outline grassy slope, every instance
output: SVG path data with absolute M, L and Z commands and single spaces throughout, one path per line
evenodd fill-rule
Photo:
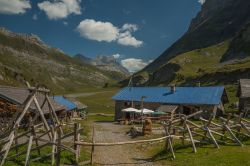
M 187 79 L 194 79 L 198 77 L 200 77 L 206 74 L 211 74 L 217 72 L 223 72 L 227 73 L 241 69 L 246 69 L 250 68 L 250 59 L 247 58 L 241 61 L 235 61 L 228 63 L 220 63 L 220 60 L 227 50 L 229 46 L 229 42 L 227 41 L 217 45 L 213 46 L 202 49 L 194 50 L 180 55 L 172 59 L 169 63 L 171 63 L 178 64 L 181 68 L 177 73 L 177 77 L 171 82 L 173 83 L 182 84 L 183 82 L 184 84 Z M 218 78 L 214 78 L 215 80 Z M 182 78 L 180 79 L 177 78 Z
M 201 82 L 203 86 L 210 85 L 225 85 L 229 97 L 230 103 L 226 105 L 226 108 L 232 111 L 229 107 L 230 105 L 238 100 L 236 97 L 237 83 L 237 79 L 233 83 L 223 79 L 223 83 L 217 80 L 221 78 L 216 78 L 215 72 L 216 73 L 220 72 L 222 76 L 228 74 L 226 77 L 229 79 L 231 79 L 232 74 L 239 73 L 240 75 L 241 70 L 250 70 L 250 59 L 246 58 L 241 61 L 235 61 L 228 63 L 220 63 L 220 60 L 227 50 L 229 46 L 229 41 L 227 41 L 207 48 L 194 50 L 180 55 L 172 59 L 167 63 L 176 64 L 180 66 L 180 70 L 177 71 L 175 77 L 170 84 L 184 85 L 188 84 L 189 85 L 193 85 L 197 83 L 196 81 L 202 78 L 206 81 Z M 166 85 L 163 83 L 158 83 L 161 85 Z M 207 81 L 205 80 L 207 76 Z
M 9 67 L 13 68 L 17 71 L 28 81 L 32 84 L 35 85 L 37 82 L 45 85 L 52 89 L 54 93 L 64 93 L 84 91 L 90 91 L 88 90 L 92 88 L 91 84 L 92 83 L 87 80 L 82 79 L 78 79 L 70 75 L 64 74 L 66 75 L 56 75 L 56 74 L 49 71 L 45 68 L 37 66 L 36 64 L 23 62 L 18 60 L 10 54 L 6 53 L 4 54 L 0 54 L 0 63 L 5 64 Z M 13 74 L 7 71 L 2 67 L 0 67 L 0 71 L 1 73 L 5 78 L 4 80 L 0 81 L 1 84 L 6 85 L 19 86 L 23 86 L 23 83 L 20 82 L 13 78 Z M 57 83 L 53 82 L 52 77 L 55 76 L 66 78 L 63 81 L 57 80 Z M 92 71 L 88 71 L 91 72 L 95 72 L 93 69 Z M 78 85 L 77 82 L 81 82 Z M 92 90 L 95 87 L 93 86 Z M 86 72 L 86 70 L 83 71 Z
M 168 63 L 172 63 L 177 64 L 182 68 L 176 73 L 179 75 L 184 77 L 184 79 L 182 80 L 173 80 L 173 82 L 179 83 L 183 83 L 180 81 L 185 81 L 185 78 L 190 77 L 196 77 L 205 73 L 207 73 L 212 72 L 220 67 L 220 66 L 219 62 L 222 55 L 224 54 L 228 47 L 228 43 L 226 42 L 219 45 L 214 46 L 203 49 L 200 49 L 185 53 L 180 55 L 175 58 L 174 58 Z
M 96 94 L 92 96 L 82 97 L 80 97 L 77 99 L 88 106 L 87 111 L 88 109 L 88 113 L 99 113 L 114 114 L 114 101 L 112 101 L 111 97 L 120 90 L 116 88 L 108 88 L 102 90 L 106 92 Z
M 0 84 L 4 85 L 23 86 L 24 84 L 16 79 L 14 74 L 6 70 L 4 66 L 10 67 L 20 74 L 23 78 L 33 84 L 39 83 L 44 84 L 54 91 L 54 93 L 64 93 L 84 91 L 95 88 L 99 86 L 103 86 L 105 83 L 109 83 L 110 86 L 116 83 L 115 79 L 120 79 L 123 77 L 119 73 L 113 72 L 109 72 L 103 71 L 95 67 L 81 62 L 61 52 L 54 48 L 48 48 L 28 41 L 21 37 L 11 37 L 7 36 L 0 32 L 0 42 L 1 46 L 7 47 L 11 47 L 14 51 L 20 52 L 20 55 L 16 55 L 14 56 L 12 52 L 7 49 L 1 48 L 0 55 L 0 74 L 6 79 L 0 80 Z M 61 73 L 63 74 L 58 74 L 58 72 L 52 70 L 42 63 L 41 64 L 42 60 L 47 60 L 57 64 L 65 66 Z M 107 77 L 109 79 L 102 82 L 92 79 L 87 78 L 89 73 L 99 73 Z M 69 73 L 76 70 L 80 71 L 83 76 L 86 76 L 86 78 L 75 76 Z M 29 60 L 27 55 L 31 56 L 31 60 Z M 60 78 L 55 83 L 55 78 Z M 24 56 L 21 54 L 23 53 L 27 54 Z M 42 59 L 39 61 L 33 59 L 38 59 Z M 74 70 L 69 70 L 73 68 Z

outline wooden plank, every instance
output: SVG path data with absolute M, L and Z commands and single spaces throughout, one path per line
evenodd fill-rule
M 35 97 L 34 94 L 31 96 L 29 96 L 29 100 L 28 101 L 25 105 L 24 109 L 21 114 L 16 121 L 14 126 L 18 126 L 17 127 L 19 126 L 21 121 L 28 110 L 31 104 Z
M 12 156 L 8 157 L 8 159 L 17 158 L 15 157 L 20 156 L 26 154 L 26 151 L 21 151 L 23 152 L 19 152 L 19 153 Z M 35 147 L 30 150 L 33 151 L 38 149 L 36 148 L 40 148 L 40 149 L 48 145 L 50 145 L 50 143 L 46 143 L 44 144 L 38 146 L 40 147 Z
M 212 118 L 213 120 L 216 116 L 217 111 L 218 107 L 219 106 L 214 106 L 213 110 L 213 114 Z
M 5 160 L 7 157 L 12 144 L 14 139 L 15 133 L 14 135 L 14 131 L 12 131 L 12 132 L 9 138 L 10 138 L 9 141 L 5 147 L 3 148 L 5 152 L 1 162 L 0 166 L 3 166 L 5 162 Z
M 250 131 L 248 127 L 242 122 L 241 121 L 241 125 L 244 130 L 249 134 L 247 135 L 250 135 Z
M 188 124 L 184 121 L 185 126 L 188 132 L 189 137 L 191 141 L 193 149 L 193 152 L 196 153 L 197 152 L 196 148 L 193 137 Z
M 201 137 L 204 137 L 204 135 L 200 133 L 193 131 L 191 131 L 191 133 Z
M 119 145 L 132 144 L 142 143 L 155 142 L 159 141 L 164 140 L 169 137 L 171 136 L 166 136 L 162 137 L 153 139 L 143 140 L 132 141 L 122 142 L 104 143 L 99 143 L 95 142 L 95 143 L 84 142 L 80 141 L 81 142 L 75 142 L 75 144 L 85 146 L 111 146 Z M 172 138 L 182 138 L 182 136 L 179 136 L 171 135 Z M 69 142 L 68 142 L 66 143 L 71 143 Z
M 174 160 L 176 158 L 175 155 L 172 144 L 171 136 L 168 138 L 168 142 L 171 153 L 173 157 Z
M 235 141 L 237 143 L 239 144 L 237 145 L 243 146 L 243 145 L 240 141 L 234 134 L 228 126 L 224 123 L 224 126 L 227 131 L 228 131 L 231 136 Z
M 35 96 L 34 98 L 34 102 L 39 113 L 45 126 L 45 129 L 48 131 L 50 131 L 50 128 L 45 118 L 44 114 L 41 109 L 37 100 Z M 52 140 L 52 134 L 50 132 L 48 133 L 50 140 Z
M 50 90 L 44 88 L 36 87 L 31 87 L 27 85 L 29 90 L 31 91 L 35 91 L 45 93 L 50 93 Z
M 33 140 L 33 136 L 31 134 L 29 141 L 27 151 L 25 163 L 25 166 L 28 166 L 29 165 L 30 153 L 32 145 Z
M 77 149 L 77 162 L 79 162 L 79 158 L 81 153 L 81 148 L 78 144 Z M 80 136 L 81 138 L 80 132 L 78 132 L 77 139 L 77 141 L 80 141 Z M 80 123 L 79 126 L 80 128 Z
M 61 131 L 62 130 L 58 129 L 58 139 L 57 150 L 57 154 L 56 158 L 57 156 L 56 161 L 56 166 L 60 166 L 60 161 L 61 147 Z
M 79 123 L 75 123 L 74 126 L 74 142 L 80 141 L 80 131 L 79 133 L 80 124 Z M 74 143 L 74 147 L 75 153 L 76 163 L 78 163 L 80 154 L 80 146 L 75 144 Z
M 15 145 L 18 145 L 18 138 L 14 138 L 15 142 Z M 14 130 L 15 135 L 19 134 L 18 133 L 18 131 L 15 127 Z M 16 153 L 18 153 L 18 146 L 16 146 Z
M 182 116 L 185 116 L 186 120 L 187 119 L 191 118 L 202 113 L 204 111 L 199 111 L 197 112 L 196 112 L 187 116 L 184 115 Z M 174 123 L 177 123 L 182 121 L 182 119 L 176 119 L 178 120 L 174 120 L 173 119 L 172 124 Z
M 20 143 L 19 144 L 14 146 L 10 148 L 10 151 L 17 148 L 18 146 L 18 148 L 27 144 L 28 144 L 28 141 L 24 141 L 26 142 Z M 5 151 L 4 150 L 4 152 L 5 152 Z
M 214 116 L 211 116 L 207 122 L 208 123 L 204 124 L 204 130 L 205 128 L 204 137 L 204 139 L 203 137 L 204 140 L 207 135 L 207 133 L 209 129 L 208 128 L 211 124 L 211 123 L 214 118 Z M 214 108 L 215 110 L 215 107 Z M 216 106 L 216 108 L 217 108 L 217 107 Z
M 32 134 L 35 136 L 33 137 L 37 137 L 36 130 L 35 132 L 35 128 L 32 124 L 31 129 L 32 127 Z M 40 147 L 39 146 L 38 140 L 36 138 L 35 141 L 36 147 Z M 40 150 L 39 148 L 37 149 L 38 155 L 41 155 Z
M 57 124 L 60 126 L 61 133 L 63 136 L 63 131 L 61 127 L 61 124 L 58 118 L 53 105 L 52 104 L 48 96 L 48 94 L 46 94 L 46 97 L 48 104 L 51 109 L 53 115 L 55 119 Z
M 58 132 L 54 131 L 53 139 L 53 143 L 54 143 L 52 146 L 52 154 L 51 165 L 54 165 L 55 163 L 55 159 L 56 149 L 56 145 L 57 133 Z
M 223 126 L 211 121 L 211 124 L 218 127 L 222 128 Z M 209 121 L 203 118 L 200 118 L 201 121 L 207 122 Z
M 240 132 L 242 128 L 241 121 L 241 119 L 243 115 L 242 112 L 237 119 L 238 122 L 237 123 L 239 124 L 236 130 L 237 130 L 236 136 L 239 137 Z
M 168 146 L 173 157 L 173 159 L 177 158 L 175 156 L 175 154 L 173 149 L 171 136 L 169 132 L 169 131 L 171 127 L 171 122 L 169 122 L 169 124 L 168 129 L 166 125 L 164 125 L 165 133 L 166 136 L 169 136 L 165 139 L 167 140 L 166 145 L 167 150 L 166 148 L 167 151 L 168 149 Z
M 91 165 L 95 164 L 94 163 L 94 151 L 95 141 L 94 136 L 95 138 L 95 127 L 93 124 L 92 135 L 92 142 L 91 155 Z
M 215 147 L 219 149 L 219 146 L 216 140 L 210 130 L 209 127 L 205 126 L 205 128 L 207 131 L 207 133 L 212 141 L 214 143 Z

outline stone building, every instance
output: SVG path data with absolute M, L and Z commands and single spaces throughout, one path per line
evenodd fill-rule
M 228 98 L 224 87 L 177 87 L 173 86 L 171 87 L 128 87 L 124 88 L 114 96 L 112 98 L 115 102 L 115 119 L 116 121 L 122 118 L 123 114 L 122 114 L 121 110 L 129 107 L 133 107 L 138 109 L 145 108 L 153 110 L 158 110 L 161 106 L 161 108 L 174 108 L 179 107 L 176 110 L 177 113 L 190 114 L 200 110 L 204 111 L 204 115 L 210 115 L 212 112 L 214 116 L 219 113 L 223 114 L 224 110 L 224 104 L 228 102 Z M 162 107 L 164 105 L 169 107 Z
M 63 114 L 60 115 L 61 119 L 63 119 L 67 121 L 71 119 L 72 118 L 76 118 L 81 117 L 83 113 L 85 113 L 87 106 L 76 100 L 76 99 L 63 96 L 54 96 L 53 99 L 54 100 L 58 103 L 64 106 L 65 108 L 65 110 Z
M 238 90 L 237 95 L 239 98 L 239 110 L 247 115 L 250 111 L 250 79 L 241 79 L 239 82 Z
M 29 96 L 30 92 L 28 88 L 13 87 L 7 86 L 0 86 L 0 129 L 3 125 L 7 125 L 14 120 L 18 114 L 22 112 L 23 103 L 24 103 L 28 96 Z M 50 109 L 48 105 L 48 103 L 44 103 L 45 99 L 44 95 L 38 93 L 36 96 L 38 101 L 39 105 L 43 105 L 43 109 L 42 110 L 46 118 L 50 117 Z M 57 102 L 51 98 L 50 97 L 50 101 L 53 106 L 55 110 L 57 115 L 60 115 L 65 109 L 65 107 Z M 34 103 L 35 102 L 32 102 L 30 108 L 29 108 L 31 112 L 34 112 L 34 117 L 35 115 L 36 109 L 37 109 Z M 23 124 L 24 123 L 26 123 L 27 119 L 25 116 Z M 39 117 L 38 120 L 39 122 Z

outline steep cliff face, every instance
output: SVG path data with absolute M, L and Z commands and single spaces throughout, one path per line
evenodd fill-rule
M 143 85 L 165 85 L 175 83 L 185 85 L 192 85 L 198 82 L 202 82 L 206 84 L 216 84 L 220 83 L 227 84 L 231 84 L 241 78 L 246 78 L 250 68 L 250 43 L 250 0 L 206 0 L 197 16 L 191 21 L 188 31 L 169 48 L 154 61 L 134 76 L 143 80 L 138 80 L 138 84 L 143 81 Z M 143 75 L 149 75 L 145 81 L 145 77 L 139 77 Z
M 183 53 L 197 49 L 206 47 L 220 43 L 231 38 L 245 26 L 250 20 L 250 0 L 207 0 L 202 7 L 201 11 L 197 15 L 192 21 L 190 25 L 189 30 L 176 42 L 154 61 L 143 70 L 149 72 L 154 72 L 157 68 L 167 63 L 167 61 L 176 56 Z

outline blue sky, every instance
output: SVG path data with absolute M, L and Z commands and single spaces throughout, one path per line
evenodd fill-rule
M 0 0 L 0 26 L 15 32 L 28 33 L 32 33 L 37 35 L 48 44 L 61 49 L 66 53 L 72 56 L 79 53 L 92 58 L 98 55 L 116 55 L 124 66 L 128 68 L 134 64 L 134 70 L 144 66 L 151 60 L 155 59 L 175 41 L 185 33 L 191 20 L 201 8 L 201 3 L 205 0 L 34 0 L 30 1 L 26 0 Z

